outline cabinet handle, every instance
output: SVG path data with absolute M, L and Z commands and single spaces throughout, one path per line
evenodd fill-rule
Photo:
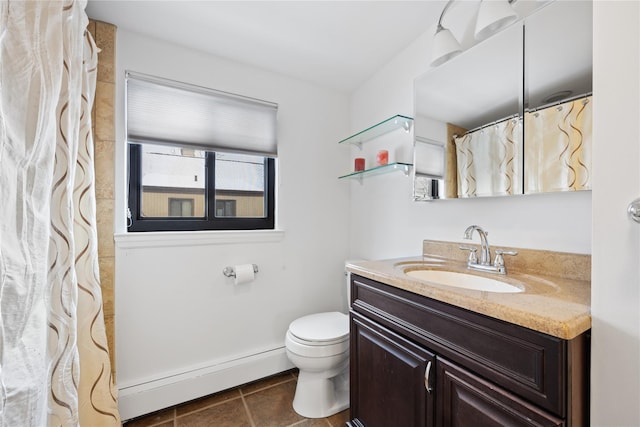
M 430 360 L 427 364 L 425 371 L 424 385 L 428 393 L 431 393 L 433 390 L 430 384 L 430 372 L 432 364 Z

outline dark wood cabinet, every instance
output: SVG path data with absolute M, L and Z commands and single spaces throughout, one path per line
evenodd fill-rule
M 347 425 L 353 427 L 402 427 L 497 426 L 588 426 L 588 332 L 570 340 L 564 340 L 456 307 L 352 274 L 351 285 L 351 420 Z
M 438 393 L 437 426 L 473 426 L 496 427 L 504 426 L 521 427 L 538 427 L 565 426 L 564 422 L 548 413 L 524 401 L 513 394 L 454 364 L 439 358 L 437 365 L 437 387 Z
M 435 376 L 431 369 L 435 370 L 435 359 L 434 354 L 385 328 L 370 322 L 355 313 L 351 320 L 351 353 L 359 356 L 351 361 L 351 390 L 366 390 L 366 393 L 352 393 L 350 403 L 353 413 L 359 414 L 356 425 L 371 427 L 406 426 L 433 427 L 434 400 L 433 394 L 427 390 L 433 388 L 432 380 Z

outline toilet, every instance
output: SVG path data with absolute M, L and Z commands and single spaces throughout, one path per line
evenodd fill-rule
M 308 315 L 294 320 L 289 326 L 285 340 L 286 353 L 289 359 L 299 370 L 297 385 L 293 402 L 293 408 L 299 414 L 307 418 L 324 418 L 349 408 L 349 316 L 339 312 L 326 312 Z

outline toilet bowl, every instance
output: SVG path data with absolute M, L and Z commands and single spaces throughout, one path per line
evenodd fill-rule
M 308 315 L 295 320 L 290 325 L 286 335 L 285 342 L 286 352 L 289 359 L 299 370 L 298 379 L 293 404 L 294 411 L 307 418 L 323 418 L 334 414 L 349 407 L 349 316 L 339 312 L 328 312 Z

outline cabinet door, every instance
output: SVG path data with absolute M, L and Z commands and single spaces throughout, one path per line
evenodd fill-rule
M 431 389 L 435 381 L 435 372 L 435 358 L 432 353 L 383 327 L 370 322 L 356 314 L 352 313 L 351 326 L 351 351 L 350 355 L 351 371 L 351 426 L 380 427 L 400 426 L 407 427 L 432 427 L 434 422 L 433 410 L 434 404 L 434 394 L 426 389 Z
M 494 427 L 502 427 L 565 426 L 563 421 L 524 401 L 516 396 L 454 364 L 439 357 L 437 365 L 437 427 L 471 426 Z

